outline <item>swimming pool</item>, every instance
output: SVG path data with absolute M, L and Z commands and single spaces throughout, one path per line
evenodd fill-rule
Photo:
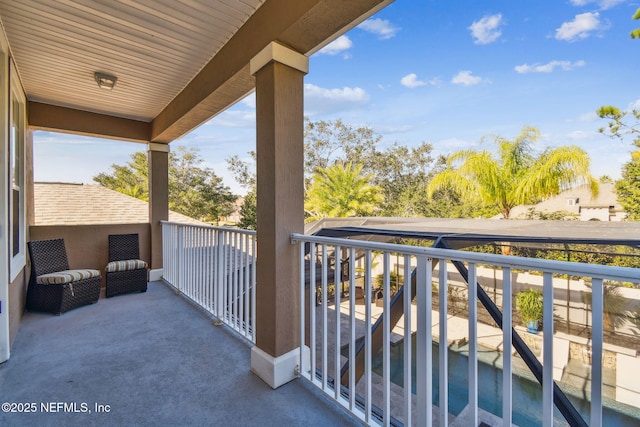
M 522 427 L 542 425 L 542 388 L 528 371 L 521 359 L 513 358 L 513 380 L 512 391 L 513 411 L 512 422 Z M 498 416 L 502 417 L 502 354 L 494 350 L 478 349 L 478 385 L 479 407 Z M 448 350 L 448 388 L 449 412 L 454 415 L 458 415 L 468 403 L 468 352 L 466 346 L 454 351 Z M 605 404 L 603 408 L 603 423 L 614 426 L 635 427 L 640 426 L 640 410 L 632 407 L 603 399 Z M 404 347 L 401 342 L 391 347 L 391 382 L 403 388 L 404 380 Z M 560 385 L 583 418 L 589 423 L 590 411 L 590 402 L 579 397 L 582 392 Z M 438 344 L 433 342 L 433 404 L 439 405 L 439 380 L 438 373 L 439 359 Z M 372 368 L 378 375 L 382 375 L 382 350 L 372 360 Z M 412 391 L 415 395 L 415 357 L 415 334 L 412 338 Z M 568 425 L 559 411 L 555 408 L 554 425 Z

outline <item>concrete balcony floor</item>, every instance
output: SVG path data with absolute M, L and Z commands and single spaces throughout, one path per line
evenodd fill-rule
M 122 295 L 107 299 L 101 298 L 97 304 L 78 308 L 60 316 L 38 313 L 26 313 L 14 343 L 10 360 L 0 366 L 0 401 L 18 404 L 13 408 L 23 410 L 26 404 L 36 412 L 26 413 L 0 412 L 0 426 L 215 426 L 339 426 L 361 425 L 358 421 L 327 399 L 303 380 L 299 379 L 273 390 L 250 371 L 250 344 L 223 326 L 214 326 L 211 318 L 163 283 L 151 282 L 147 292 Z

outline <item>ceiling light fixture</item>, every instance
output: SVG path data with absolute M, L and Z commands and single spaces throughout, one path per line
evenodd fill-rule
M 117 80 L 117 77 L 99 72 L 95 72 L 94 75 L 96 81 L 99 87 L 103 89 L 112 90 L 114 87 Z

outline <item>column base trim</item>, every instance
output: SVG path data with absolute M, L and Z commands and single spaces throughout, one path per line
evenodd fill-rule
M 153 269 L 149 271 L 149 281 L 159 281 L 162 279 L 163 269 Z
M 255 346 L 251 350 L 251 371 L 255 374 L 271 387 L 275 389 L 297 378 L 300 367 L 300 349 L 296 348 L 281 356 L 274 357 Z M 308 369 L 309 361 L 309 348 L 305 346 L 303 350 L 303 369 Z

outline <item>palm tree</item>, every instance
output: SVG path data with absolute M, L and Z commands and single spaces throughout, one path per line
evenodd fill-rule
M 305 210 L 312 219 L 324 217 L 347 217 L 372 215 L 374 210 L 383 199 L 381 188 L 371 184 L 371 175 L 361 175 L 363 164 L 354 165 L 350 162 L 345 164 L 338 164 L 325 168 L 318 169 L 313 175 L 312 182 L 308 190 L 305 205 Z
M 478 200 L 488 206 L 495 206 L 505 219 L 509 218 L 512 208 L 517 205 L 535 203 L 576 185 L 586 183 L 590 184 L 592 195 L 598 195 L 598 182 L 590 173 L 590 160 L 587 153 L 577 146 L 564 146 L 553 149 L 548 149 L 536 156 L 531 145 L 540 137 L 540 132 L 532 127 L 524 127 L 519 136 L 512 141 L 499 137 L 495 138 L 499 156 L 496 160 L 489 151 L 462 150 L 451 154 L 447 160 L 447 168 L 433 178 L 428 187 L 428 196 L 432 197 L 437 190 L 445 188 L 453 188 L 464 198 L 470 201 Z
M 627 301 L 621 294 L 619 283 L 611 282 L 605 282 L 603 285 L 603 328 L 605 332 L 610 334 L 615 332 L 615 328 L 619 327 L 624 324 L 626 319 L 630 317 L 626 312 Z M 583 302 L 592 308 L 592 292 L 583 294 Z M 591 284 L 585 284 L 588 288 L 592 288 Z

